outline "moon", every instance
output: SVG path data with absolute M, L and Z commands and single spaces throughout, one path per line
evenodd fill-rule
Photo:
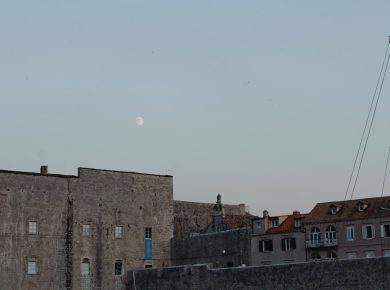
M 137 125 L 142 126 L 144 123 L 144 118 L 140 116 L 139 115 L 136 119 L 136 121 Z

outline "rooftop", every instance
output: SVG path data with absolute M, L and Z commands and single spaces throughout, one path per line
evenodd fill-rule
M 377 218 L 390 216 L 390 196 L 385 196 L 383 197 L 377 197 L 343 201 L 336 201 L 321 203 L 317 203 L 316 205 L 304 220 L 304 223 L 320 223 L 342 221 L 365 219 Z M 331 208 L 336 206 L 340 208 L 332 213 Z M 359 209 L 359 204 L 364 204 L 365 206 Z

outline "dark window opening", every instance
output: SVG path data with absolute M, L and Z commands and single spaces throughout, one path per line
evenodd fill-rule
M 123 271 L 122 262 L 122 260 L 116 260 L 115 265 L 115 275 L 122 275 Z
M 147 227 L 146 229 L 145 227 L 145 239 L 151 239 L 152 237 L 152 229 L 151 227 Z
M 296 248 L 296 238 L 285 238 L 281 240 L 282 251 L 288 251 L 295 250 Z
M 260 241 L 259 242 L 259 252 L 269 252 L 273 251 L 273 241 L 271 240 L 262 240 Z

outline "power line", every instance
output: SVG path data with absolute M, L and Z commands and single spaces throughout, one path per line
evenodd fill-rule
M 364 157 L 366 149 L 370 135 L 375 116 L 377 109 L 382 90 L 384 81 L 388 67 L 389 62 L 390 58 L 390 55 L 388 55 L 388 56 L 385 69 L 382 78 L 382 80 L 379 91 L 375 106 L 372 117 L 370 125 L 366 139 L 363 151 L 361 157 L 360 161 L 359 166 L 355 180 L 353 189 L 351 194 L 351 198 L 352 200 L 353 196 L 355 190 L 359 175 L 361 167 Z M 390 44 L 390 40 L 389 38 L 389 42 Z
M 366 134 L 367 128 L 375 101 L 379 85 L 382 75 L 384 66 L 387 58 L 390 45 L 390 38 L 389 36 L 389 41 L 386 50 L 385 55 L 383 59 L 380 71 L 372 99 L 369 110 L 366 120 L 362 135 L 360 141 L 354 162 L 345 194 L 344 201 L 346 200 L 350 187 L 356 167 L 357 163 L 361 150 L 362 145 L 363 143 L 364 137 Z M 352 198 L 354 189 L 351 194 L 351 198 Z M 360 167 L 357 175 L 358 177 L 360 170 Z M 355 183 L 354 187 L 355 189 L 356 181 Z
M 383 183 L 382 188 L 381 197 L 383 197 L 384 191 L 385 186 L 386 182 L 388 168 L 390 153 L 390 145 L 389 148 L 387 158 L 385 171 Z

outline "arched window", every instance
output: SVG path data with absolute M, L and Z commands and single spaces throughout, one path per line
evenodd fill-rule
M 319 241 L 321 239 L 321 235 L 320 231 L 318 227 L 313 227 L 312 229 L 311 227 L 311 232 L 310 237 L 311 241 Z
M 327 259 L 329 260 L 333 260 L 337 259 L 337 256 L 335 252 L 333 251 L 329 251 L 327 254 Z
M 322 260 L 321 259 L 321 257 L 319 253 L 317 252 L 313 252 L 311 255 L 311 260 L 316 261 Z
M 82 261 L 81 268 L 81 275 L 84 276 L 89 276 L 90 274 L 90 260 L 86 258 L 85 257 Z
M 326 228 L 325 237 L 327 241 L 337 240 L 336 239 L 336 230 L 334 226 L 330 225 Z
M 115 263 L 115 275 L 122 275 L 123 271 L 122 260 L 116 260 Z

